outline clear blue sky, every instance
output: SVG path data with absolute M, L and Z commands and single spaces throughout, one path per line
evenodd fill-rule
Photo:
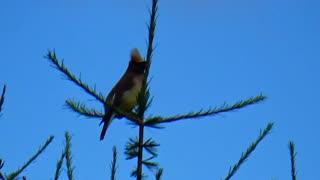
M 224 178 L 228 171 L 264 127 L 272 120 L 276 127 L 258 147 L 233 178 L 236 179 L 257 179 L 261 180 L 280 179 L 290 179 L 290 160 L 288 146 L 289 139 L 296 142 L 298 179 L 316 179 L 320 161 L 319 130 L 320 73 L 319 69 L 320 29 L 320 2 L 315 0 L 272 0 L 268 1 L 248 0 L 159 0 L 159 16 L 155 42 L 158 46 L 155 52 L 151 69 L 151 90 L 154 100 L 148 115 L 172 115 L 202 108 L 219 106 L 225 102 L 230 104 L 242 99 L 263 93 L 269 97 L 266 101 L 237 111 L 210 117 L 168 124 L 164 130 L 146 129 L 147 135 L 161 144 L 157 160 L 164 169 L 163 179 L 175 180 L 216 179 Z M 64 101 L 69 98 L 82 101 L 102 111 L 102 106 L 73 84 L 62 79 L 60 73 L 51 67 L 47 60 L 43 58 L 48 49 L 55 49 L 60 60 L 65 59 L 65 65 L 76 75 L 81 74 L 82 79 L 106 95 L 125 70 L 129 59 L 129 51 L 136 46 L 145 56 L 146 48 L 147 29 L 145 23 L 150 19 L 146 8 L 152 1 L 112 0 L 105 1 L 97 0 L 36 0 L 30 1 L 2 0 L 0 4 L 0 85 L 7 84 L 6 100 L 0 121 L 1 133 L 0 157 L 6 161 L 3 171 L 9 173 L 21 165 L 42 145 L 49 135 L 55 135 L 54 141 L 48 148 L 24 173 L 29 179 L 53 179 L 56 162 L 63 148 L 64 133 L 67 129 L 72 135 L 74 169 L 75 179 L 108 179 L 113 145 L 117 146 L 119 150 L 118 179 L 130 179 L 129 174 L 137 162 L 124 160 L 123 150 L 128 138 L 137 135 L 138 130 L 128 125 L 126 120 L 118 120 L 113 122 L 104 141 L 99 141 L 100 129 L 98 119 L 89 119 L 81 117 L 65 108 Z M 67 178 L 64 171 L 62 180 Z M 150 176 L 149 170 L 144 171 Z

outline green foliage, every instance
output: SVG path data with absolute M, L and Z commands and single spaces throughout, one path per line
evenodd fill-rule
M 4 165 L 4 163 L 2 159 L 0 159 L 0 170 L 2 169 Z M 1 170 L 0 172 L 0 180 L 5 180 L 5 178 L 1 172 Z
M 65 155 L 65 151 L 64 149 L 61 155 L 61 156 L 57 162 L 56 167 L 55 175 L 54 180 L 58 180 L 61 174 L 63 162 L 64 159 L 66 154 Z
M 91 96 L 92 96 L 97 100 L 104 105 L 107 105 L 107 107 L 112 108 L 119 114 L 125 117 L 129 120 L 135 124 L 139 124 L 140 120 L 136 114 L 132 112 L 130 113 L 124 111 L 118 108 L 113 106 L 109 103 L 105 101 L 104 100 L 104 96 L 100 93 L 96 93 L 96 87 L 92 88 L 84 82 L 80 78 L 76 78 L 76 76 L 70 72 L 66 66 L 64 66 L 64 60 L 60 63 L 56 55 L 55 51 L 50 51 L 49 49 L 47 56 L 44 57 L 49 60 L 53 65 L 51 66 L 63 73 L 66 78 L 70 81 L 73 82 Z M 102 113 L 94 109 L 87 108 L 84 104 L 80 102 L 76 102 L 72 100 L 68 99 L 67 101 L 66 99 L 66 105 L 72 110 L 80 115 L 88 117 L 92 117 L 96 118 L 98 117 L 102 117 L 103 115 Z
M 137 137 L 133 138 L 129 138 L 129 140 L 126 145 L 125 150 L 125 154 L 127 155 L 126 159 L 132 159 L 137 157 L 138 155 L 139 141 Z
M 232 111 L 251 105 L 255 104 L 266 99 L 265 95 L 260 94 L 260 95 L 253 97 L 251 97 L 246 100 L 241 100 L 232 105 L 228 105 L 225 103 L 219 107 L 211 108 L 205 111 L 202 109 L 196 112 L 191 112 L 184 114 L 179 114 L 174 116 L 168 117 L 156 116 L 148 118 L 145 123 L 146 126 L 157 128 L 161 128 L 160 124 L 165 123 L 173 122 L 176 121 L 189 119 L 194 118 L 206 117 L 207 116 L 216 115 L 220 113 Z
M 4 163 L 0 158 L 0 171 L 3 167 L 4 165 Z
M 127 159 L 137 158 L 137 168 L 133 170 L 132 175 L 137 176 L 137 179 L 141 179 L 143 175 L 142 170 L 143 163 L 148 169 L 158 169 L 158 163 L 152 161 L 157 155 L 156 148 L 160 144 L 150 138 L 146 141 L 144 141 L 144 127 L 162 128 L 161 123 L 168 123 L 176 121 L 215 115 L 224 112 L 232 111 L 238 109 L 257 103 L 267 98 L 262 94 L 245 100 L 241 100 L 231 105 L 224 104 L 218 107 L 213 108 L 209 108 L 205 111 L 202 109 L 198 111 L 167 117 L 157 116 L 149 117 L 144 121 L 145 112 L 152 103 L 152 99 L 150 95 L 150 90 L 148 80 L 149 70 L 152 60 L 152 56 L 154 48 L 153 46 L 156 24 L 158 5 L 157 6 L 158 0 L 153 0 L 150 12 L 150 21 L 148 25 L 149 34 L 148 39 L 148 47 L 146 59 L 147 63 L 147 69 L 146 67 L 145 77 L 141 91 L 138 97 L 138 105 L 135 113 L 130 113 L 124 112 L 120 109 L 111 105 L 104 101 L 104 98 L 102 94 L 96 92 L 96 88 L 91 88 L 79 78 L 72 74 L 64 65 L 63 61 L 60 63 L 54 51 L 53 52 L 49 51 L 46 57 L 54 65 L 52 66 L 62 72 L 68 80 L 72 81 L 90 95 L 108 107 L 112 107 L 120 114 L 124 116 L 131 121 L 131 123 L 139 126 L 139 136 L 135 138 L 130 138 L 126 146 L 125 154 L 127 155 Z M 69 108 L 80 115 L 92 118 L 100 118 L 104 116 L 102 113 L 92 108 L 89 108 L 83 103 L 68 99 L 66 103 Z M 143 149 L 152 156 L 144 160 L 143 156 Z
M 148 46 L 146 58 L 147 66 L 145 73 L 145 78 L 140 92 L 137 98 L 138 104 L 134 112 L 126 112 L 106 102 L 104 96 L 100 93 L 96 93 L 96 87 L 92 88 L 74 75 L 64 65 L 63 61 L 60 63 L 54 51 L 48 51 L 48 55 L 46 57 L 52 64 L 52 66 L 62 72 L 66 78 L 82 89 L 105 107 L 112 108 L 120 115 L 125 117 L 133 124 L 139 127 L 139 132 L 137 137 L 129 138 L 125 148 L 126 160 L 137 159 L 137 166 L 131 173 L 137 180 L 141 180 L 144 176 L 142 169 L 142 165 L 143 165 L 155 173 L 155 179 L 160 180 L 164 171 L 154 160 L 158 155 L 157 148 L 161 145 L 151 138 L 145 140 L 144 128 L 149 127 L 161 129 L 163 124 L 190 119 L 211 116 L 240 109 L 252 105 L 256 104 L 266 99 L 266 96 L 261 94 L 244 100 L 240 100 L 230 105 L 226 103 L 213 108 L 199 109 L 201 110 L 165 117 L 159 115 L 146 118 L 145 113 L 151 105 L 153 99 L 151 95 L 149 86 L 151 81 L 148 78 L 154 49 L 153 40 L 154 42 L 156 24 L 158 13 L 158 0 L 152 0 L 151 10 L 149 10 L 150 16 L 150 20 L 147 26 L 149 32 L 148 37 Z M 238 162 L 230 169 L 226 179 L 230 179 L 236 172 L 258 145 L 266 136 L 273 127 L 273 123 L 269 123 L 267 126 L 259 136 L 256 141 L 249 146 L 245 153 L 242 153 Z M 101 118 L 105 115 L 101 112 L 92 108 L 89 108 L 83 103 L 69 99 L 65 101 L 69 108 L 80 115 L 90 118 Z M 66 145 L 66 149 L 62 154 L 57 164 L 56 176 L 59 177 L 63 160 L 65 158 L 67 159 L 68 175 L 69 179 L 73 179 L 72 174 L 73 168 L 71 164 L 71 156 L 69 156 L 70 152 L 66 150 L 72 145 L 67 143 Z M 114 180 L 117 168 L 117 151 L 115 147 L 113 149 L 113 159 L 111 163 L 111 179 Z M 292 164 L 294 166 L 294 160 L 295 152 L 290 156 L 293 157 Z M 66 133 L 66 141 L 70 143 L 70 135 L 68 140 Z
M 157 153 L 156 147 L 160 146 L 161 145 L 157 143 L 150 138 L 146 141 L 145 141 L 143 146 L 145 150 L 151 154 L 151 155 L 155 157 L 155 156 L 159 155 Z
M 96 87 L 91 87 L 80 78 L 72 74 L 64 64 L 64 59 L 60 62 L 57 57 L 55 51 L 49 51 L 45 58 L 49 60 L 52 66 L 63 74 L 65 78 L 81 88 L 88 94 L 96 99 L 100 104 L 109 108 L 113 108 L 118 114 L 125 117 L 133 124 L 139 127 L 139 132 L 137 137 L 129 138 L 125 148 L 126 159 L 137 159 L 137 167 L 131 172 L 131 176 L 133 176 L 140 180 L 145 177 L 142 170 L 143 165 L 155 174 L 155 179 L 160 180 L 164 171 L 155 160 L 158 155 L 157 148 L 161 145 L 151 138 L 145 139 L 144 128 L 149 127 L 161 129 L 163 124 L 190 119 L 211 116 L 240 109 L 252 105 L 256 104 L 266 99 L 266 96 L 261 94 L 247 99 L 238 101 L 233 104 L 229 105 L 225 103 L 219 106 L 213 108 L 199 109 L 201 110 L 165 117 L 158 115 L 145 118 L 145 114 L 152 103 L 153 99 L 150 92 L 150 80 L 148 79 L 154 48 L 153 44 L 158 15 L 158 0 L 152 0 L 151 10 L 149 8 L 150 20 L 147 26 L 148 30 L 148 42 L 146 58 L 147 66 L 145 73 L 145 78 L 140 92 L 137 98 L 138 104 L 134 112 L 126 112 L 106 102 L 102 93 L 97 92 Z M 65 134 L 65 146 L 57 162 L 54 180 L 58 180 L 61 175 L 64 159 L 66 163 L 68 180 L 74 180 L 73 172 L 74 168 L 72 161 L 71 146 L 71 137 L 68 131 Z M 269 123 L 265 129 L 261 132 L 258 137 L 247 149 L 241 156 L 237 163 L 229 170 L 226 180 L 230 180 L 248 158 L 262 140 L 266 137 L 273 127 L 273 123 Z M 105 114 L 95 109 L 87 107 L 85 104 L 74 100 L 69 99 L 65 101 L 68 108 L 80 115 L 90 118 L 102 118 Z M 0 172 L 0 180 L 11 180 L 18 179 L 22 173 L 47 147 L 52 141 L 55 136 L 50 136 L 45 143 L 28 161 L 15 171 L 6 176 Z M 291 171 L 292 179 L 296 180 L 296 174 L 295 159 L 296 155 L 294 142 L 290 141 L 289 145 L 291 161 Z M 111 180 L 116 180 L 118 151 L 114 145 L 113 150 L 113 159 L 111 163 Z M 6 85 L 4 85 L 0 99 L 0 113 L 5 99 Z M 2 170 L 5 162 L 0 158 L 0 170 Z M 22 179 L 27 180 L 26 176 L 22 176 Z
M 21 167 L 15 171 L 9 174 L 6 178 L 8 180 L 13 180 L 19 176 L 22 172 L 24 170 L 43 152 L 52 141 L 54 137 L 55 136 L 50 136 L 46 141 L 44 145 L 41 147 L 40 148 L 25 164 Z
M 296 180 L 297 179 L 296 176 L 297 176 L 295 162 L 296 153 L 295 150 L 295 145 L 293 141 L 290 141 L 289 144 L 291 164 L 291 172 L 292 180 Z
M 2 110 L 2 106 L 4 102 L 5 98 L 6 85 L 4 85 L 2 93 L 0 99 L 0 113 Z
M 65 153 L 66 162 L 67 170 L 68 179 L 70 180 L 74 180 L 73 173 L 74 166 L 73 168 L 72 164 L 71 147 L 71 137 L 69 133 L 67 132 L 66 131 L 65 136 L 66 140 Z
M 154 141 L 151 138 L 144 142 L 142 147 L 149 153 L 151 154 L 151 157 L 145 160 L 143 160 L 143 165 L 144 163 L 147 167 L 154 168 L 156 163 L 149 161 L 152 159 L 157 156 L 156 147 L 160 145 Z M 126 159 L 132 159 L 138 157 L 139 147 L 139 142 L 138 138 L 130 138 L 126 146 L 125 155 L 126 153 L 127 157 Z
M 157 180 L 161 180 L 161 179 L 163 172 L 163 168 L 159 168 L 155 175 L 156 179 Z
M 73 173 L 74 168 L 72 164 L 71 146 L 71 137 L 69 132 L 65 132 L 65 146 L 59 159 L 57 162 L 56 167 L 55 175 L 54 179 L 57 180 L 58 180 L 61 174 L 63 163 L 65 158 L 66 161 L 67 173 L 67 175 L 69 180 L 74 180 Z
M 148 48 L 146 58 L 147 63 L 147 67 L 145 73 L 145 77 L 141 91 L 138 97 L 138 113 L 140 117 L 142 117 L 147 109 L 150 105 L 151 103 L 149 87 L 148 78 L 150 67 L 152 60 L 152 56 L 154 48 L 153 46 L 154 36 L 155 36 L 156 20 L 158 15 L 157 10 L 158 12 L 158 0 L 152 0 L 152 6 L 150 11 L 149 9 L 150 16 L 150 20 L 148 26 L 148 33 L 149 31 L 148 40 Z
M 256 141 L 252 143 L 246 151 L 245 153 L 242 153 L 240 158 L 238 162 L 231 168 L 230 169 L 228 174 L 225 180 L 229 180 L 236 172 L 249 156 L 255 149 L 259 143 L 260 143 L 262 139 L 264 139 L 269 132 L 270 132 L 273 127 L 273 123 L 269 123 L 265 129 L 264 129 L 262 133 L 260 131 L 260 133 Z
M 145 76 L 141 90 L 138 97 L 138 106 L 137 111 L 139 116 L 141 120 L 139 126 L 139 140 L 134 143 L 138 143 L 137 166 L 136 170 L 132 170 L 132 175 L 136 175 L 137 179 L 137 180 L 141 180 L 143 177 L 142 166 L 143 164 L 150 169 L 158 168 L 158 167 L 157 163 L 151 161 L 149 161 L 155 157 L 156 156 L 150 156 L 152 157 L 144 160 L 143 159 L 143 150 L 147 147 L 144 141 L 144 129 L 145 127 L 144 122 L 144 118 L 146 110 L 149 108 L 152 102 L 152 98 L 150 98 L 150 91 L 149 87 L 148 78 L 150 67 L 152 61 L 153 45 L 155 31 L 156 25 L 156 21 L 158 5 L 158 0 L 152 0 L 152 6 L 150 11 L 150 20 L 148 26 L 149 33 L 148 38 L 148 47 L 146 60 L 147 62 L 147 67 L 145 72 Z
M 80 115 L 91 118 L 102 118 L 104 114 L 103 113 L 91 108 L 92 109 L 87 108 L 85 104 L 80 102 L 76 102 L 70 99 L 69 99 L 65 101 L 67 102 L 66 103 L 70 109 L 76 112 Z
M 115 145 L 112 150 L 113 150 L 113 159 L 111 163 L 111 180 L 116 180 L 115 175 L 116 177 L 117 165 L 117 155 L 118 153 Z
M 55 51 L 50 51 L 49 49 L 47 56 L 44 57 L 49 60 L 52 64 L 52 67 L 62 72 L 68 80 L 75 83 L 76 85 L 80 87 L 84 90 L 89 94 L 102 103 L 104 103 L 104 99 L 105 99 L 102 94 L 103 93 L 97 93 L 96 91 L 96 87 L 92 88 L 86 84 L 81 80 L 81 77 L 77 78 L 75 75 L 71 74 L 69 70 L 64 66 L 64 60 L 60 63 L 56 56 Z

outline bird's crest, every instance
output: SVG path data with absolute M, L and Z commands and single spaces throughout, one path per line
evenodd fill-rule
M 143 62 L 144 61 L 140 54 L 139 50 L 136 48 L 134 48 L 131 52 L 131 61 L 138 62 L 136 63 Z

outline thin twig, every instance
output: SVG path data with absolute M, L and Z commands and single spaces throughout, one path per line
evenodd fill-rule
M 255 104 L 262 101 L 266 99 L 266 96 L 262 95 L 257 95 L 259 96 L 252 97 L 248 99 L 243 101 L 239 101 L 232 105 L 223 104 L 222 106 L 211 109 L 211 108 L 205 111 L 201 110 L 197 112 L 192 112 L 181 115 L 172 116 L 164 118 L 160 116 L 156 116 L 148 119 L 145 124 L 151 127 L 155 126 L 159 126 L 159 124 L 172 122 L 182 120 L 197 118 L 209 116 L 214 115 L 225 112 L 227 112 L 235 110 L 251 105 Z
M 66 99 L 66 104 L 68 107 L 69 108 L 74 111 L 78 113 L 83 116 L 91 118 L 101 118 L 105 115 L 103 113 L 99 112 L 94 109 L 90 109 L 86 107 L 86 105 L 80 102 L 76 102 L 70 99 L 68 99 L 67 101 Z
M 113 150 L 113 159 L 111 163 L 111 180 L 116 180 L 116 179 L 115 175 L 116 177 L 117 165 L 117 150 L 115 145 L 112 150 Z
M 290 141 L 289 144 L 290 153 L 291 161 L 291 172 L 292 180 L 296 180 L 297 178 L 296 179 L 297 174 L 296 169 L 295 160 L 296 154 L 295 149 L 295 145 L 293 141 Z
M 71 73 L 64 65 L 63 61 L 60 63 L 56 55 L 54 50 L 53 52 L 49 50 L 47 56 L 45 56 L 53 65 L 53 67 L 62 72 L 67 78 L 69 80 L 74 83 L 80 87 L 86 92 L 90 95 L 92 96 L 103 104 L 104 104 L 104 99 L 105 99 L 101 93 L 96 93 L 96 91 L 95 87 L 93 88 L 91 88 L 80 79 L 82 78 L 76 78 L 76 76 Z
M 273 126 L 273 123 L 268 123 L 267 127 L 264 129 L 262 133 L 260 133 L 260 134 L 255 142 L 254 141 L 246 151 L 245 153 L 242 153 L 240 158 L 238 162 L 231 168 L 230 169 L 228 174 L 225 180 L 229 180 L 236 172 L 244 162 L 255 149 L 259 143 L 260 143 L 262 139 L 264 139 L 267 134 L 269 133 Z
M 57 161 L 55 175 L 54 180 L 58 180 L 62 170 L 63 158 L 64 160 L 66 153 L 65 155 L 65 150 L 64 150 L 61 155 L 60 159 Z
M 13 180 L 14 179 L 27 167 L 43 152 L 52 141 L 54 137 L 55 136 L 50 136 L 46 141 L 44 145 L 41 147 L 40 148 L 25 164 L 20 168 L 14 172 L 9 175 L 7 179 L 9 180 Z
M 3 89 L 0 100 L 0 113 L 2 110 L 2 106 L 4 102 L 5 96 L 4 97 L 6 89 L 6 85 L 4 85 Z
M 156 176 L 156 180 L 161 180 L 161 179 L 163 172 L 163 168 L 161 168 L 157 171 Z
M 65 154 L 67 169 L 68 179 L 70 180 L 74 180 L 73 173 L 73 169 L 74 169 L 72 165 L 71 147 L 71 137 L 69 133 L 67 131 L 65 134 L 66 141 Z

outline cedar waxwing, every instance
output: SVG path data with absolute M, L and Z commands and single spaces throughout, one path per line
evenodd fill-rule
M 112 89 L 106 98 L 106 102 L 108 102 L 112 105 L 126 112 L 131 112 L 134 107 L 136 106 L 137 102 L 137 98 L 140 92 L 143 83 L 147 62 L 143 60 L 138 50 L 136 48 L 131 51 L 131 59 L 129 63 L 128 67 L 126 71 L 121 78 L 117 83 Z M 100 140 L 103 140 L 107 129 L 110 124 L 114 118 L 122 118 L 121 116 L 117 115 L 115 111 L 111 108 L 105 107 L 105 114 L 100 124 L 104 123 L 102 131 L 100 136 Z

